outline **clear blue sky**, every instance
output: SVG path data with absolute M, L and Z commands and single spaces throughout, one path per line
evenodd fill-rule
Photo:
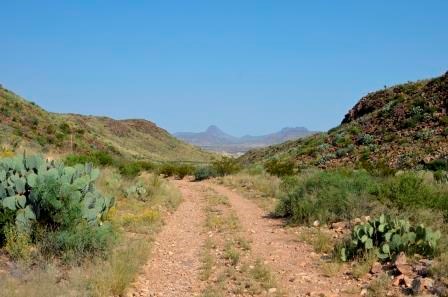
M 448 1 L 265 1 L 261 0 L 189 1 L 86 1 L 0 1 L 0 83 L 51 111 L 103 115 L 119 118 L 146 118 L 171 131 L 199 131 L 214 123 L 232 134 L 259 134 L 273 131 L 285 126 L 303 126 L 317 130 L 325 130 L 338 124 L 348 109 L 364 94 L 387 85 L 439 75 L 448 70 Z

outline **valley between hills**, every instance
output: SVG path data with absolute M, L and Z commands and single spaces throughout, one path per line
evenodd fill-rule
M 340 125 L 326 132 L 315 133 L 304 128 L 288 129 L 267 136 L 234 138 L 213 126 L 203 133 L 181 133 L 174 136 L 150 121 L 140 119 L 116 120 L 106 117 L 51 113 L 1 86 L 0 93 L 0 296 L 177 296 L 221 297 L 233 296 L 448 296 L 448 72 L 441 76 L 389 87 L 367 94 L 342 118 Z M 209 150 L 217 151 L 243 154 L 236 159 Z

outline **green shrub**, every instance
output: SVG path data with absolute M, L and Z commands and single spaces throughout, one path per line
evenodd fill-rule
M 304 176 L 300 179 L 296 179 L 296 185 L 290 184 L 295 182 L 293 179 L 288 179 L 287 191 L 280 199 L 274 213 L 275 215 L 288 218 L 293 223 L 312 223 L 315 219 L 325 223 L 345 219 L 350 219 L 368 212 L 371 208 L 372 194 L 376 192 L 376 181 L 367 172 L 362 171 L 338 170 L 336 171 L 320 171 Z
M 284 176 L 293 175 L 294 171 L 295 163 L 291 160 L 286 160 L 272 159 L 268 161 L 264 165 L 266 170 L 269 174 L 274 175 L 280 177 Z
M 372 162 L 362 161 L 361 166 L 364 169 L 374 176 L 378 177 L 382 177 L 393 176 L 396 172 L 396 170 L 390 167 L 385 161 L 381 160 L 376 162 Z
M 158 172 L 166 177 L 170 177 L 173 176 L 177 178 L 182 179 L 186 176 L 190 175 L 194 175 L 195 169 L 195 167 L 191 165 L 179 163 L 164 163 L 158 168 Z
M 176 165 L 174 174 L 177 178 L 182 179 L 186 176 L 193 175 L 194 175 L 195 169 L 193 166 L 185 164 L 181 164 L 177 166 Z
M 340 251 L 341 260 L 345 261 L 364 254 L 370 251 L 377 250 L 377 257 L 383 261 L 392 259 L 397 256 L 401 251 L 411 255 L 416 254 L 428 257 L 433 257 L 436 251 L 437 244 L 441 237 L 440 231 L 433 232 L 432 230 L 421 225 L 413 225 L 407 220 L 392 219 L 384 214 L 379 217 L 360 225 L 355 226 L 352 232 L 351 238 Z
M 174 176 L 176 170 L 174 165 L 170 163 L 163 163 L 158 169 L 158 173 L 166 177 L 169 177 Z
M 246 168 L 245 169 L 244 171 L 248 173 L 250 175 L 262 175 L 264 172 L 264 166 L 263 166 L 259 164 L 253 164 L 255 165 L 251 165 Z
M 353 144 L 350 144 L 346 147 L 340 148 L 336 151 L 336 155 L 338 158 L 346 156 L 351 153 L 354 149 L 355 148 Z
M 427 170 L 436 171 L 443 170 L 448 171 L 448 160 L 446 159 L 436 159 L 438 160 L 434 160 L 426 164 L 425 167 Z
M 340 147 L 346 147 L 353 144 L 353 141 L 350 135 L 347 135 L 343 133 L 340 133 L 336 134 L 333 140 L 333 145 L 336 145 Z
M 359 136 L 357 142 L 358 140 L 358 143 L 363 145 L 367 145 L 371 144 L 375 142 L 375 137 L 373 135 L 367 134 L 363 134 Z
M 70 126 L 66 123 L 61 123 L 59 126 L 59 128 L 62 132 L 64 134 L 69 134 L 71 130 Z
M 216 171 L 215 171 L 214 167 L 210 166 L 202 166 L 197 168 L 196 168 L 194 173 L 195 181 L 199 181 L 207 179 L 212 177 L 216 177 L 217 175 Z
M 87 154 L 72 154 L 65 157 L 64 163 L 68 166 L 73 166 L 77 164 L 82 164 L 91 163 L 95 166 L 109 166 L 114 165 L 114 160 L 112 156 L 108 153 L 103 151 L 97 151 Z
M 6 242 L 5 249 L 13 260 L 21 260 L 26 262 L 30 259 L 31 255 L 31 249 L 30 242 L 31 244 L 30 236 L 25 232 L 18 231 L 17 229 L 12 226 L 7 226 L 5 230 L 5 236 Z
M 240 165 L 236 159 L 228 157 L 222 157 L 222 158 L 213 162 L 212 165 L 215 171 L 218 176 L 225 176 L 231 174 L 237 173 L 241 169 Z
M 124 162 L 119 166 L 119 170 L 120 174 L 126 177 L 131 178 L 138 176 L 142 171 L 152 171 L 156 168 L 154 164 L 150 162 L 146 161 L 133 161 L 129 162 Z
M 111 244 L 115 239 L 115 234 L 111 225 L 108 223 L 96 226 L 92 226 L 86 222 L 82 222 L 70 228 L 64 230 L 56 231 L 47 230 L 43 233 L 45 236 L 39 239 L 41 250 L 44 255 L 50 256 L 56 254 L 63 255 L 66 261 L 80 260 L 84 257 L 92 255 L 100 255 L 109 250 Z
M 396 207 L 409 209 L 422 208 L 429 208 L 441 210 L 448 216 L 448 196 L 448 192 L 446 188 L 437 186 L 429 182 L 425 182 L 423 178 L 417 174 L 412 172 L 408 172 L 387 179 L 379 188 L 379 199 Z
M 439 170 L 435 172 L 434 173 L 434 178 L 437 182 L 446 183 L 448 182 L 448 172 L 443 170 Z

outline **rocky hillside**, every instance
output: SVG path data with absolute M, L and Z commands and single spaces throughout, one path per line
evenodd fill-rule
M 253 150 L 245 154 L 241 159 L 246 162 L 262 162 L 272 158 L 292 159 L 300 166 L 318 166 L 322 167 L 351 166 L 377 166 L 382 165 L 394 168 L 415 168 L 422 167 L 436 160 L 441 160 L 446 163 L 448 158 L 448 71 L 445 75 L 436 78 L 402 84 L 371 93 L 362 98 L 345 116 L 340 126 L 332 129 L 326 133 L 321 133 L 302 139 L 258 150 Z
M 216 126 L 212 125 L 206 131 L 197 133 L 185 132 L 175 133 L 174 135 L 178 138 L 191 144 L 196 145 L 208 150 L 231 153 L 242 153 L 254 148 L 258 148 L 281 143 L 286 141 L 300 138 L 315 133 L 303 127 L 285 128 L 277 132 L 258 136 L 247 135 L 240 137 L 235 137 L 224 132 Z
M 110 118 L 69 114 L 57 114 L 48 112 L 31 102 L 25 100 L 7 89 L 0 87 L 0 148 L 11 150 L 22 150 L 60 154 L 69 152 L 82 153 L 99 150 L 107 151 L 115 155 L 130 158 L 161 160 L 178 160 L 199 161 L 210 160 L 211 154 L 185 143 L 173 137 L 166 131 L 158 127 L 154 123 L 144 120 L 115 120 Z

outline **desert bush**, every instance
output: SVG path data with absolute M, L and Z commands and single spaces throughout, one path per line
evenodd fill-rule
M 158 173 L 166 177 L 169 177 L 174 176 L 176 169 L 175 170 L 175 165 L 170 163 L 164 163 L 158 167 Z
M 227 175 L 236 173 L 241 170 L 241 167 L 237 160 L 233 158 L 227 157 L 222 157 L 221 159 L 217 160 L 215 160 L 212 164 L 212 166 L 218 176 L 225 176 Z
M 416 173 L 412 172 L 408 172 L 387 178 L 378 189 L 378 199 L 395 207 L 410 209 L 423 208 L 428 208 L 440 210 L 444 212 L 447 217 L 448 215 L 448 193 L 448 188 L 424 180 L 424 178 Z
M 194 175 L 195 169 L 193 166 L 185 164 L 180 164 L 181 165 L 177 165 L 175 168 L 174 176 L 180 179 L 183 179 L 185 176 Z
M 436 159 L 438 160 L 434 160 L 426 164 L 425 167 L 427 170 L 436 171 L 443 170 L 448 171 L 448 160 L 446 159 Z
M 448 218 L 448 187 L 444 184 L 425 179 L 423 175 L 415 172 L 407 172 L 391 176 L 373 175 L 363 170 L 344 170 L 340 169 L 305 173 L 297 178 L 290 181 L 288 188 L 279 200 L 275 213 L 279 216 L 285 217 L 294 223 L 308 223 L 318 220 L 325 223 L 337 220 L 345 220 L 378 211 L 382 208 L 399 209 L 411 212 L 420 209 L 430 209 L 440 211 Z
M 372 194 L 376 192 L 376 182 L 366 171 L 336 170 L 334 171 L 320 171 L 307 174 L 298 179 L 289 180 L 288 186 L 285 193 L 279 201 L 274 214 L 282 217 L 286 217 L 293 223 L 310 223 L 315 220 L 319 220 L 324 223 L 345 219 L 350 219 L 363 214 L 372 210 L 374 203 L 371 203 L 372 198 Z
M 264 166 L 259 164 L 253 164 L 255 165 L 251 165 L 245 168 L 244 171 L 245 172 L 250 175 L 261 175 L 263 174 L 265 170 L 264 171 Z
M 31 256 L 31 244 L 30 246 L 31 241 L 30 236 L 25 232 L 18 231 L 14 226 L 7 226 L 5 229 L 5 240 L 6 242 L 5 249 L 12 259 L 17 260 L 28 261 Z
M 194 175 L 195 167 L 191 165 L 179 163 L 164 163 L 158 168 L 158 172 L 166 177 L 170 177 L 173 176 L 177 178 L 182 179 L 186 176 L 190 175 Z
M 371 144 L 375 142 L 375 137 L 373 135 L 367 134 L 362 134 L 358 136 L 357 142 L 360 144 L 367 145 Z
M 448 182 L 448 172 L 444 170 L 439 170 L 435 172 L 434 173 L 434 178 L 437 182 L 446 183 Z
M 346 147 L 353 144 L 353 141 L 350 135 L 342 133 L 337 133 L 339 134 L 336 134 L 333 140 L 333 145 L 335 145 L 341 147 Z
M 52 231 L 50 228 L 45 230 L 36 236 L 37 242 L 41 252 L 47 257 L 52 257 L 54 254 L 62 256 L 64 261 L 70 262 L 75 261 L 81 262 L 84 257 L 95 255 L 104 257 L 109 250 L 116 237 L 112 225 L 108 223 L 104 223 L 100 225 L 92 225 L 85 221 L 83 221 L 71 227 L 62 230 Z
M 266 170 L 269 174 L 274 175 L 280 177 L 284 176 L 293 175 L 294 171 L 295 164 L 292 160 L 288 160 L 272 159 L 268 161 L 264 165 Z
M 434 256 L 437 248 L 437 244 L 441 237 L 440 231 L 434 231 L 421 225 L 412 225 L 409 221 L 401 219 L 392 219 L 384 214 L 379 217 L 362 224 L 355 226 L 352 232 L 351 238 L 340 251 L 341 260 L 345 261 L 364 254 L 370 251 L 376 251 L 377 257 L 383 261 L 392 259 L 402 252 L 412 255 L 416 253 L 423 256 L 430 257 Z
M 83 164 L 90 163 L 94 165 L 95 166 L 109 166 L 114 164 L 114 160 L 112 156 L 108 153 L 103 151 L 96 151 L 86 154 L 72 154 L 65 157 L 64 163 L 68 166 L 73 166 L 77 164 Z
M 361 164 L 360 164 L 362 168 L 366 170 L 372 175 L 378 177 L 382 177 L 393 176 L 398 171 L 395 169 L 390 167 L 385 161 L 381 160 L 375 162 L 364 160 L 362 160 Z
M 352 144 L 350 144 L 346 147 L 339 148 L 336 152 L 336 155 L 338 158 L 346 156 L 352 152 L 354 150 L 355 146 Z
M 146 161 L 122 161 L 120 165 L 119 166 L 119 171 L 121 175 L 128 178 L 132 178 L 138 176 L 141 172 L 146 171 L 154 171 L 156 167 L 153 163 Z
M 209 166 L 200 166 L 202 167 L 197 167 L 194 172 L 194 177 L 196 181 L 199 181 L 214 177 L 218 176 L 214 168 L 215 167 Z

